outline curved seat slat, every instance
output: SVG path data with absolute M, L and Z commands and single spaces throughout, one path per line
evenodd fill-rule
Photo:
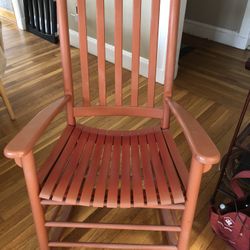
M 183 183 L 186 180 L 188 171 L 182 170 L 181 174 L 177 172 L 186 166 L 183 162 L 178 168 L 175 164 L 180 164 L 178 157 L 178 162 L 174 162 L 177 148 L 174 146 L 174 142 L 166 131 L 160 128 L 146 129 L 141 131 L 127 132 L 107 131 L 95 129 L 77 125 L 69 135 L 70 128 L 67 128 L 52 152 L 52 155 L 40 170 L 40 178 L 41 187 L 40 198 L 53 201 L 86 206 L 101 207 L 120 207 L 127 208 L 134 207 L 161 206 L 180 204 L 185 202 L 185 189 Z M 66 145 L 61 145 L 63 141 Z

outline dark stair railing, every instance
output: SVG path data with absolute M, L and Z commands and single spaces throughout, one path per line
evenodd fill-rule
M 56 0 L 23 0 L 24 2 L 24 10 L 25 14 L 26 26 L 27 31 L 34 33 L 34 34 L 43 38 L 51 42 L 56 43 L 58 42 L 57 25 Z

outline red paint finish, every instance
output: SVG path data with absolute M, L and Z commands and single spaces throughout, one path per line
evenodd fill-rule
M 116 0 L 115 3 L 115 102 L 117 106 L 121 106 L 122 104 L 122 64 L 123 46 L 122 48 L 123 42 L 123 0 Z
M 90 104 L 90 93 L 89 80 L 88 59 L 88 54 L 87 33 L 86 12 L 86 0 L 79 0 L 77 1 L 78 11 L 78 16 L 79 34 L 80 54 L 81 66 L 82 86 L 83 105 L 85 106 L 89 106 Z
M 41 168 L 40 173 L 47 173 L 47 177 L 42 174 L 38 175 L 47 180 L 41 183 L 40 199 L 50 199 L 56 202 L 65 202 L 70 201 L 74 203 L 86 206 L 103 207 L 120 207 L 127 208 L 134 207 L 157 206 L 184 203 L 185 199 L 182 186 L 182 180 L 180 180 L 176 171 L 176 163 L 172 161 L 173 156 L 164 156 L 169 149 L 162 130 L 158 128 L 135 132 L 122 132 L 122 134 L 115 132 L 107 132 L 96 129 L 90 129 L 86 127 L 76 126 L 68 142 L 63 138 L 68 136 L 67 131 L 71 128 L 67 129 L 59 141 L 63 144 L 58 143 L 54 150 L 59 153 L 60 157 L 55 161 L 53 157 L 54 152 L 44 166 L 45 171 Z M 138 193 L 132 191 L 134 186 Z M 176 154 L 176 151 L 172 151 L 172 155 Z M 48 172 L 48 166 L 51 166 Z
M 202 174 L 219 161 L 220 155 L 213 143 L 198 123 L 179 105 L 171 100 L 176 54 L 180 0 L 170 0 L 169 32 L 166 65 L 166 73 L 164 91 L 164 100 L 162 108 L 155 108 L 155 89 L 160 6 L 161 0 L 152 0 L 152 6 L 149 53 L 149 74 L 146 105 L 140 106 L 138 102 L 139 86 L 140 52 L 141 0 L 133 0 L 132 62 L 131 83 L 131 101 L 128 106 L 123 105 L 122 51 L 123 47 L 123 0 L 115 0 L 115 56 L 115 84 L 114 91 L 115 101 L 114 105 L 107 105 L 105 54 L 105 0 L 96 0 L 96 5 L 98 68 L 99 103 L 91 106 L 88 55 L 86 13 L 86 0 L 78 0 L 79 19 L 80 51 L 83 102 L 81 106 L 74 106 L 72 72 L 67 15 L 67 0 L 57 0 L 57 3 L 65 96 L 50 105 L 35 116 L 24 128 L 6 147 L 4 151 L 5 156 L 13 159 L 23 169 L 37 233 L 40 249 L 46 250 L 50 247 L 76 247 L 122 249 L 138 249 L 187 250 Z M 154 245 L 72 242 L 63 242 L 57 241 L 60 237 L 62 228 L 84 228 L 136 230 L 147 230 L 177 233 L 179 237 L 178 245 Z M 117 208 L 156 208 L 161 209 L 163 216 L 163 225 L 135 225 L 84 223 L 67 222 L 72 205 L 79 206 Z M 82 116 L 104 116 L 135 116 L 161 119 L 161 127 L 128 132 L 108 131 L 76 125 L 75 118 Z M 66 106 L 68 124 L 62 134 L 48 158 L 37 173 L 34 158 L 32 151 L 40 137 L 52 120 Z M 170 111 L 175 116 L 183 131 L 192 153 L 192 160 L 189 173 L 178 150 L 169 129 Z M 56 205 L 66 209 L 61 215 L 58 209 L 51 221 L 46 222 L 42 206 Z M 181 225 L 167 224 L 167 210 L 178 210 L 183 213 Z M 58 228 L 51 242 L 48 241 L 47 228 Z M 56 221 L 57 212 L 61 217 L 60 221 Z

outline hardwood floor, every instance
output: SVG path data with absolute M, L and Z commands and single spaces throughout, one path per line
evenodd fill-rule
M 4 39 L 8 66 L 3 81 L 17 118 L 14 122 L 9 119 L 8 114 L 0 98 L 0 231 L 0 249 L 21 249 L 30 250 L 37 249 L 37 242 L 22 172 L 13 162 L 4 158 L 2 152 L 5 145 L 37 112 L 50 103 L 63 95 L 60 58 L 58 45 L 51 44 L 29 33 L 18 31 L 15 25 L 2 18 Z M 190 53 L 181 58 L 178 77 L 175 82 L 174 93 L 174 98 L 195 116 L 215 142 L 222 154 L 226 151 L 229 143 L 247 92 L 250 87 L 250 72 L 244 69 L 244 64 L 250 53 L 186 35 L 184 39 L 185 44 L 195 47 Z M 231 249 L 224 242 L 214 235 L 208 222 L 209 199 L 212 193 L 218 177 L 218 166 L 205 175 L 203 179 L 192 233 L 190 250 L 215 249 Z M 148 220 L 152 223 L 157 223 L 159 219 L 156 212 L 152 210 L 129 210 L 87 209 L 81 210 L 77 208 L 74 214 L 74 218 L 106 222 L 111 219 L 113 221 L 141 223 Z M 159 233 L 134 232 L 130 234 L 126 232 L 107 232 L 107 230 L 78 230 L 73 238 L 91 241 L 134 242 L 135 238 L 138 243 L 153 243 L 160 242 L 162 237 Z M 157 120 L 122 118 L 91 118 L 79 120 L 90 126 L 97 126 L 110 129 L 134 129 L 157 124 Z M 35 148 L 37 162 L 40 164 L 51 148 L 65 125 L 65 115 L 61 114 L 56 118 Z M 74 78 L 76 85 L 75 90 L 76 102 L 80 102 L 80 78 L 79 55 L 77 49 L 72 48 Z M 175 121 L 171 121 L 171 128 L 177 143 L 186 161 L 190 160 L 190 154 L 186 146 L 183 142 L 183 135 Z M 90 55 L 89 60 L 91 67 L 91 84 L 93 88 L 91 94 L 95 102 L 96 96 L 97 77 L 96 70 L 96 58 Z M 114 70 L 112 65 L 107 63 L 107 71 L 109 102 L 114 103 L 112 88 L 114 79 Z M 129 101 L 129 72 L 124 70 L 124 88 L 125 102 Z M 140 102 L 145 102 L 145 79 L 140 77 Z M 161 95 L 164 88 L 159 85 L 156 92 L 157 98 L 157 105 L 161 103 Z M 65 237 L 72 240 L 73 234 L 67 231 Z M 250 121 L 249 113 L 245 123 Z

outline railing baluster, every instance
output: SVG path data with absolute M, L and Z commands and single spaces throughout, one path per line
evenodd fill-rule
M 38 5 L 37 0 L 33 0 L 32 3 L 33 1 L 33 6 L 34 16 L 35 26 L 38 31 L 40 31 L 39 20 L 39 16 Z
M 28 3 L 28 10 L 29 18 L 29 22 L 32 28 L 36 27 L 35 26 L 34 21 L 34 17 L 33 6 L 32 1 L 25 1 L 25 3 Z
M 46 34 L 51 34 L 50 19 L 49 4 L 49 0 L 44 0 L 43 2 L 44 8 L 44 12 L 45 26 L 45 30 Z
M 54 34 L 57 32 L 57 21 L 56 6 L 56 2 L 53 0 L 49 0 L 50 9 L 50 13 L 51 29 L 51 33 Z
M 45 25 L 44 16 L 43 1 L 45 0 L 38 0 L 38 7 L 39 19 L 40 29 L 42 33 L 45 33 Z
M 57 43 L 58 41 L 57 26 L 57 20 L 56 3 L 58 3 L 61 1 L 51 0 L 23 0 L 26 26 L 26 30 L 49 41 L 53 43 Z

